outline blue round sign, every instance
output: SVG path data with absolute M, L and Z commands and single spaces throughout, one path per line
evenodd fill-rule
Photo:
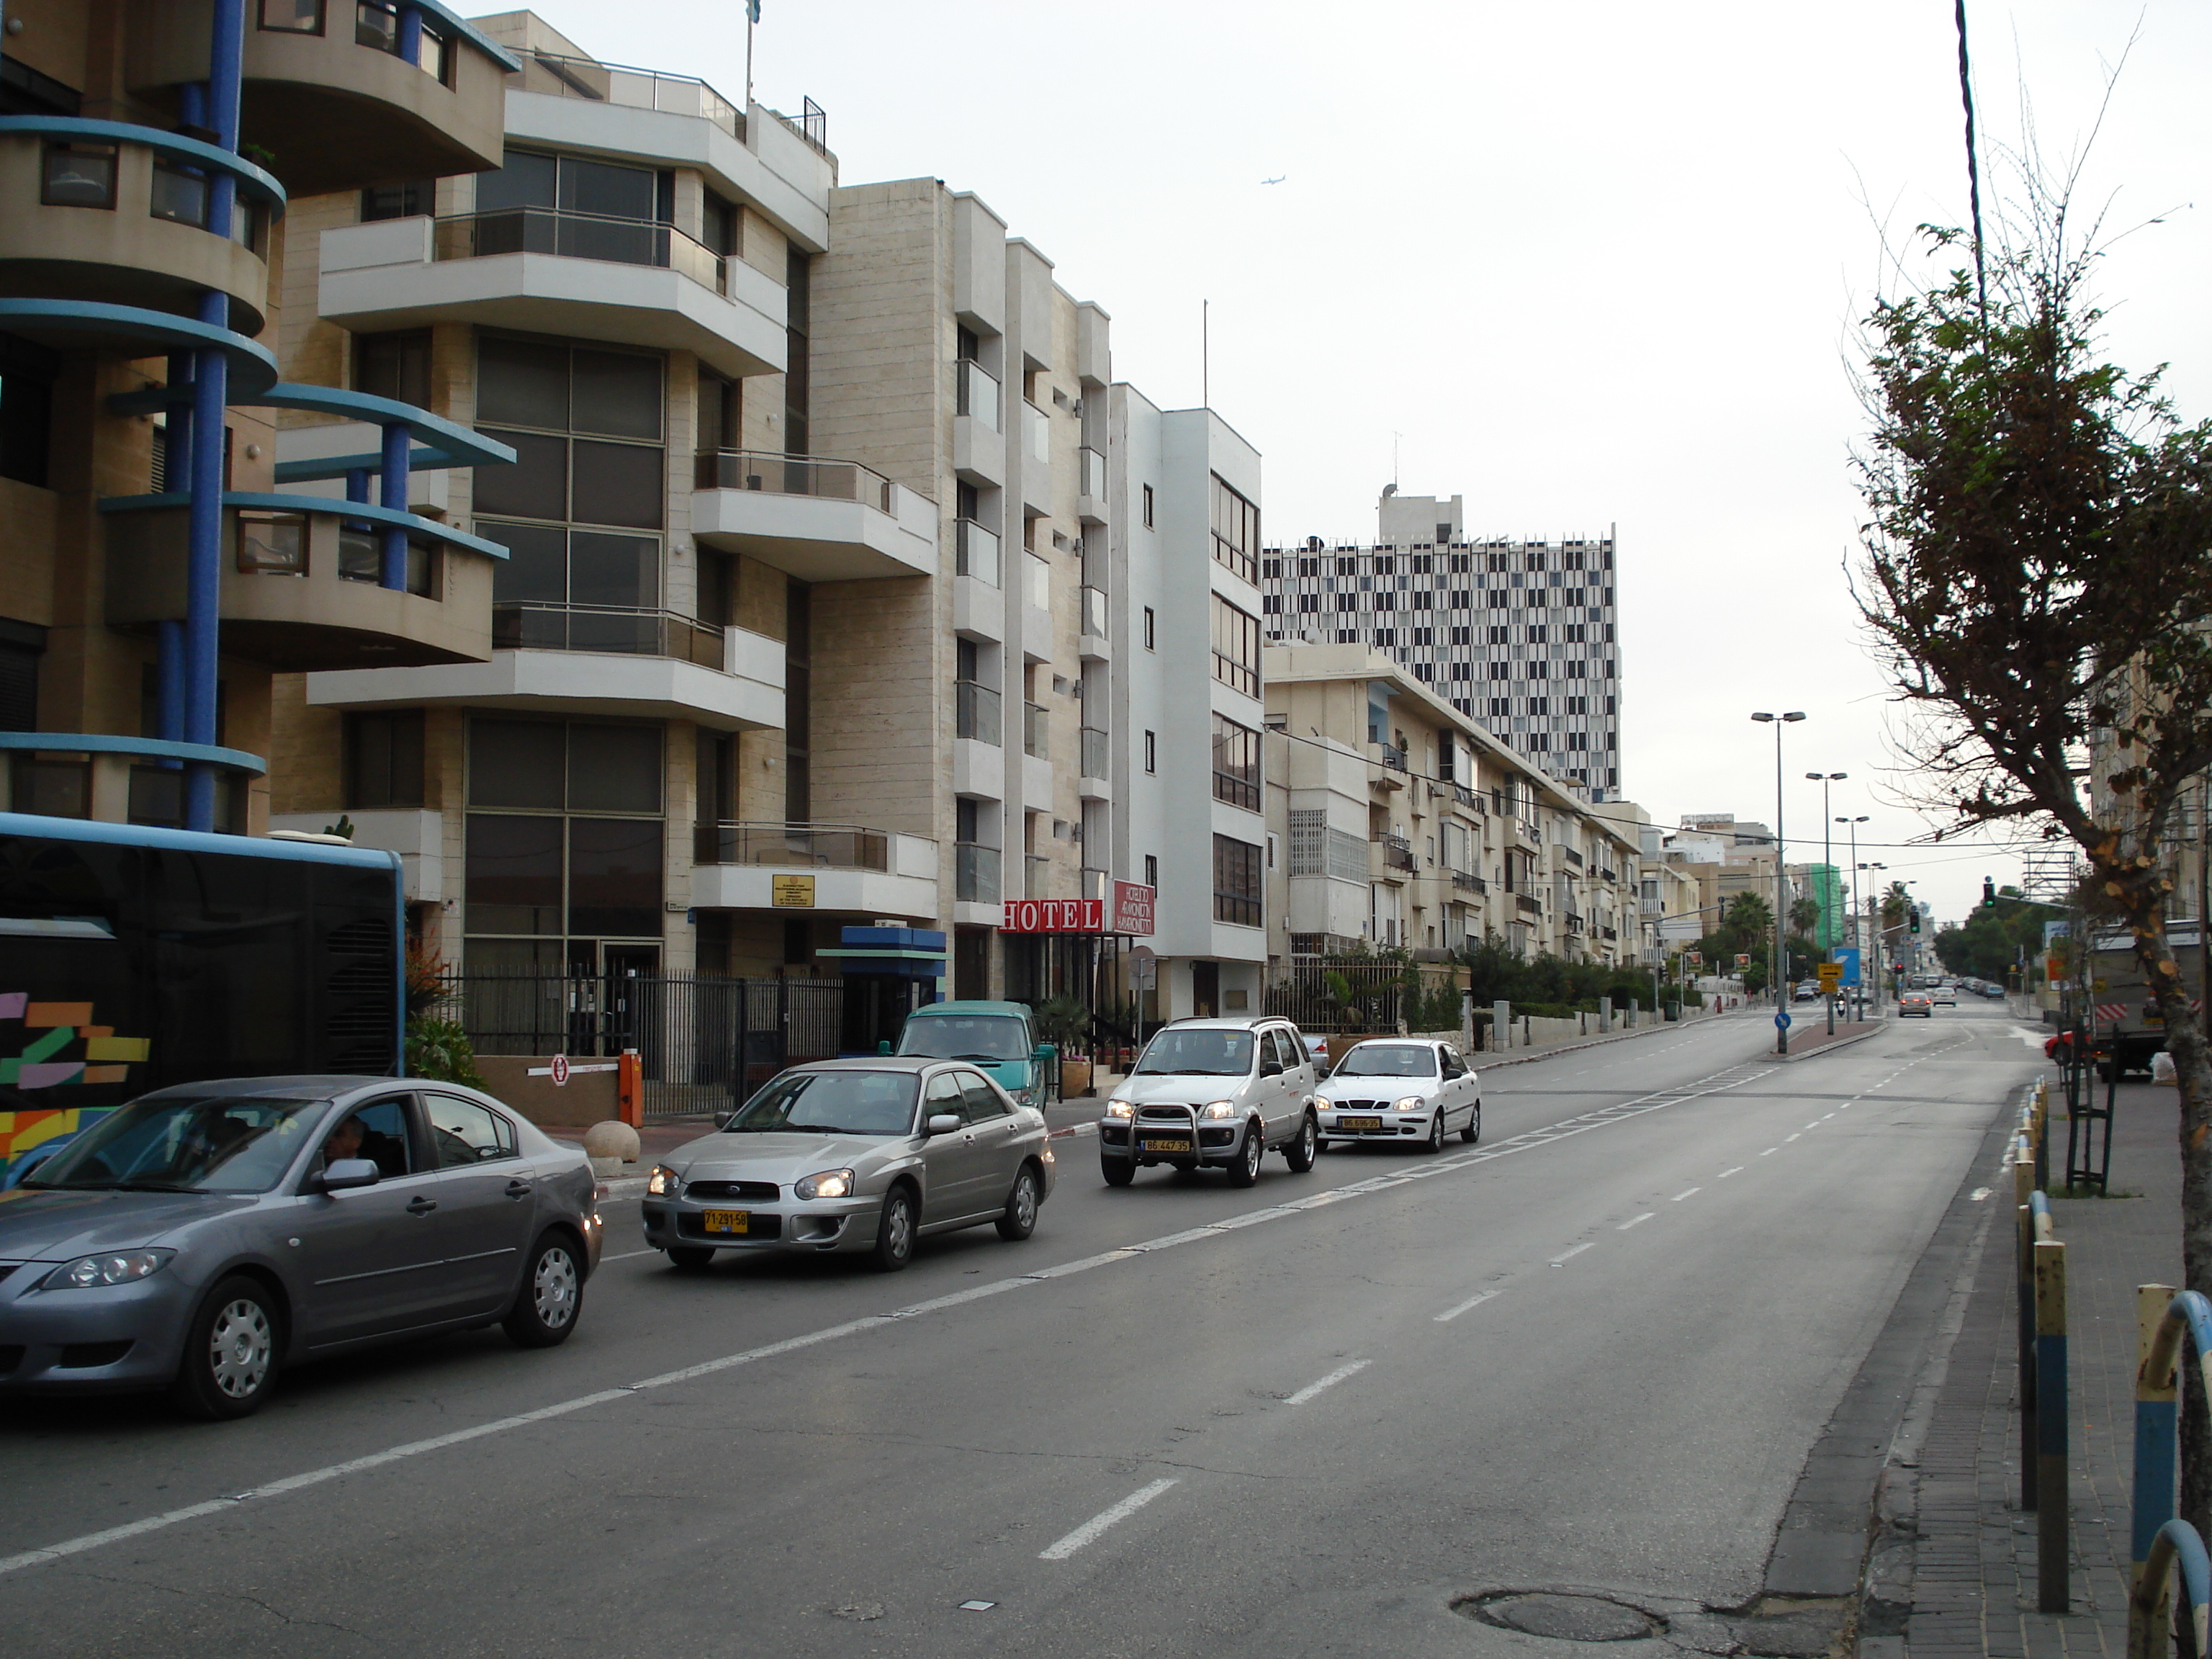
M 1786 1012 L 1778 1011 L 1774 1017 L 1774 1023 L 1778 1029 L 1786 1029 L 1792 1024 L 1792 1016 Z

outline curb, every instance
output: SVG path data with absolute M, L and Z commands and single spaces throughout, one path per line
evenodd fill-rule
M 1830 1042 L 1826 1041 L 1819 1047 L 1802 1054 L 1762 1054 L 1758 1058 L 1771 1063 L 1796 1063 L 1814 1059 L 1880 1036 L 1888 1029 L 1890 1021 L 1885 1020 L 1875 1025 L 1874 1029 Z

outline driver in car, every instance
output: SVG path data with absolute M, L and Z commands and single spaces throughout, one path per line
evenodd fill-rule
M 362 1150 L 366 1134 L 365 1127 L 358 1115 L 349 1114 L 330 1134 L 324 1147 L 322 1166 L 325 1170 L 338 1162 L 364 1157 Z

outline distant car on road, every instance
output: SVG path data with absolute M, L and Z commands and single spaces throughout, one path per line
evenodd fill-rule
M 1281 1150 L 1293 1173 L 1311 1170 L 1319 1150 L 1315 1067 L 1301 1034 L 1288 1019 L 1263 1018 L 1182 1019 L 1156 1031 L 1132 1073 L 1114 1091 L 1098 1125 L 1102 1176 L 1109 1186 L 1127 1187 L 1139 1167 L 1164 1164 L 1182 1170 L 1224 1167 L 1231 1186 L 1248 1187 L 1256 1182 L 1266 1151 Z
M 1480 1083 L 1453 1044 L 1440 1040 L 1370 1039 L 1357 1042 L 1345 1052 L 1340 1064 L 1318 1088 L 1320 1145 L 1324 1150 L 1332 1140 L 1416 1139 L 1431 1153 L 1442 1150 L 1447 1133 L 1455 1131 L 1468 1144 L 1479 1140 L 1481 1124 Z
M 1916 1016 L 1932 1018 L 1932 1004 L 1929 995 L 1923 992 L 1908 991 L 1899 998 L 1899 1012 L 1900 1017 Z
M 680 1270 L 707 1267 L 718 1249 L 814 1253 L 868 1252 L 879 1270 L 896 1271 L 908 1265 L 920 1237 L 992 1222 L 1008 1242 L 1027 1239 L 1054 1185 L 1055 1164 L 1042 1111 L 1018 1103 L 975 1064 L 921 1056 L 886 1056 L 806 1063 L 779 1073 L 714 1132 L 678 1146 L 651 1173 L 641 1207 L 645 1239 Z
M 387 1340 L 501 1323 L 521 1346 L 553 1346 L 572 1334 L 602 1245 L 595 1179 L 582 1152 L 557 1145 L 489 1097 L 452 1084 L 346 1076 L 294 1076 L 186 1083 L 148 1094 L 104 1115 L 0 1198 L 0 1393 L 167 1390 L 180 1410 L 205 1419 L 243 1418 L 264 1403 L 285 1364 Z
M 1806 1002 L 1817 1000 L 1820 995 L 1820 988 L 1817 980 L 1801 981 L 1796 987 L 1793 993 L 1793 1001 Z
M 1956 1006 L 1956 993 L 1950 985 L 1938 985 L 1929 994 L 1931 1003 L 1941 1006 Z

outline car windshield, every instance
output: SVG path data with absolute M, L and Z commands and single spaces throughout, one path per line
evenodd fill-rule
M 788 1072 L 764 1086 L 727 1124 L 725 1133 L 816 1133 L 886 1136 L 905 1135 L 911 1132 L 917 1089 L 916 1075 L 908 1072 L 854 1071 Z
M 1025 1021 L 1012 1015 L 934 1016 L 919 1015 L 907 1019 L 896 1048 L 898 1054 L 974 1060 L 1018 1060 L 1027 1059 L 1031 1050 Z
M 1157 1034 L 1136 1066 L 1135 1075 L 1241 1076 L 1249 1073 L 1255 1048 L 1253 1034 L 1249 1030 L 1196 1028 L 1165 1030 Z
M 1438 1074 L 1435 1050 L 1422 1045 L 1366 1043 L 1353 1047 L 1334 1072 L 1339 1077 L 1389 1077 L 1425 1078 Z
M 22 1183 L 26 1187 L 72 1189 L 118 1189 L 227 1194 L 261 1193 L 272 1188 L 308 1139 L 328 1101 L 262 1096 L 164 1095 L 143 1098 L 107 1114 Z

